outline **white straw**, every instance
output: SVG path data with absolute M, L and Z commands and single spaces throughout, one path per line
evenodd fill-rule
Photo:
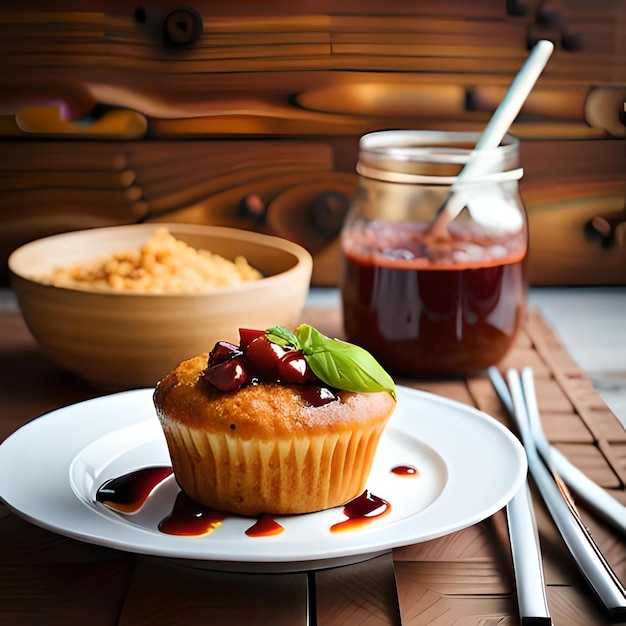
M 546 65 L 554 49 L 554 44 L 547 40 L 541 40 L 536 44 L 522 67 L 516 76 L 483 132 L 460 173 L 437 217 L 435 223 L 445 215 L 445 225 L 455 217 L 465 206 L 464 194 L 456 192 L 456 187 L 461 185 L 469 178 L 480 175 L 481 151 L 498 147 L 518 114 Z
M 486 127 L 476 145 L 475 150 L 494 148 L 498 146 L 514 121 L 546 65 L 554 49 L 554 44 L 547 40 L 541 40 L 536 44 L 531 53 L 515 78 L 508 90 Z

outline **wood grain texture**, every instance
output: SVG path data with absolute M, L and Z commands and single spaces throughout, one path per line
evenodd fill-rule
M 342 626 L 346 624 L 361 624 L 369 626 L 399 626 L 402 621 L 397 599 L 394 562 L 391 552 L 365 562 L 347 566 L 318 571 L 314 574 L 318 626 Z
M 131 578 L 133 559 L 131 555 L 74 541 L 33 526 L 11 514 L 0 518 L 0 541 L 2 548 L 0 559 L 0 622 L 13 626 L 24 626 L 38 623 L 53 626 L 63 626 L 72 623 L 89 623 L 95 626 L 109 626 L 115 623 L 123 602 L 123 598 Z
M 132 583 L 129 588 L 117 626 L 169 626 L 173 624 L 183 624 L 187 626 L 204 626 L 208 624 L 275 624 L 279 626 L 306 626 L 306 604 L 307 580 L 306 573 L 269 575 L 229 573 L 206 570 L 171 563 L 166 559 L 154 559 L 139 556 L 136 560 Z
M 72 120 L 63 119 L 61 110 L 56 105 L 39 107 L 32 106 L 20 108 L 15 117 L 17 124 L 24 134 L 49 135 L 56 139 L 80 136 L 88 138 L 99 138 L 131 140 L 142 138 L 146 133 L 148 125 L 146 118 L 141 114 L 134 111 L 124 110 L 110 110 L 103 113 L 85 123 L 78 123 Z
M 324 145 L 330 156 L 323 170 L 353 173 L 359 136 L 383 128 L 481 131 L 526 56 L 528 40 L 540 36 L 555 39 L 556 51 L 511 130 L 523 141 L 523 193 L 530 216 L 531 238 L 530 280 L 534 284 L 626 284 L 625 227 L 617 225 L 610 247 L 587 239 L 584 228 L 593 217 L 620 214 L 624 207 L 626 158 L 622 104 L 626 87 L 625 12 L 622 0 L 560 2 L 549 8 L 555 23 L 540 22 L 540 0 L 526 0 L 524 16 L 508 10 L 506 2 L 446 0 L 439 2 L 312 2 L 216 3 L 203 0 L 192 3 L 202 25 L 198 39 L 188 46 L 170 46 L 162 34 L 171 7 L 157 0 L 143 4 L 143 15 L 122 1 L 65 1 L 52 9 L 40 0 L 0 8 L 0 115 L 0 136 L 12 141 L 0 149 L 1 171 L 13 171 L 12 149 L 31 157 L 32 189 L 19 188 L 20 197 L 4 195 L 16 190 L 0 187 L 0 204 L 13 208 L 0 216 L 11 232 L 0 241 L 1 268 L 12 249 L 24 241 L 63 230 L 126 222 L 124 199 L 112 199 L 106 220 L 100 214 L 102 196 L 86 194 L 80 207 L 69 189 L 68 197 L 29 195 L 30 191 L 64 186 L 48 184 L 54 172 L 75 167 L 76 174 L 95 166 L 94 144 L 105 155 L 118 150 L 116 168 L 124 168 L 128 139 L 147 144 L 142 152 L 163 154 L 163 145 L 171 144 L 176 158 L 136 173 L 142 196 L 128 209 L 135 221 L 170 212 L 170 218 L 255 228 L 259 225 L 231 217 L 239 198 L 252 191 L 252 182 L 285 175 L 286 182 L 257 190 L 266 202 L 287 188 L 288 175 L 317 168 L 307 157 L 311 144 Z M 236 148 L 243 140 L 267 140 L 260 163 L 241 154 L 239 171 L 218 174 L 194 155 L 202 142 L 228 142 Z M 329 240 L 321 247 L 310 232 L 311 246 L 321 251 L 314 285 L 337 283 L 338 246 Z M 301 147 L 292 162 L 271 160 L 271 148 L 280 153 L 287 137 Z M 72 165 L 47 157 L 70 143 L 77 156 Z M 188 143 L 188 155 L 177 154 L 177 140 Z M 86 176 L 82 187 L 92 193 L 94 180 Z M 23 155 L 16 162 L 29 169 Z
M 4 171 L 0 172 L 0 190 L 5 191 L 12 191 L 43 188 L 48 189 L 52 188 L 109 189 L 121 190 L 129 188 L 135 180 L 135 173 L 129 170 L 117 171 L 76 172 L 71 170 L 59 170 L 54 172 L 46 171 L 14 171 L 10 172 Z
M 4 145 L 0 153 L 2 166 L 0 219 L 4 227 L 0 250 L 4 259 L 19 244 L 47 234 L 107 224 L 126 223 L 163 216 L 166 221 L 196 222 L 263 230 L 302 242 L 315 254 L 325 248 L 324 265 L 325 285 L 338 284 L 340 251 L 325 234 L 323 238 L 303 222 L 297 222 L 300 208 L 295 198 L 286 209 L 284 224 L 271 213 L 259 220 L 242 219 L 239 210 L 240 201 L 251 192 L 260 196 L 267 207 L 284 191 L 319 180 L 320 190 L 342 177 L 355 179 L 356 138 L 343 141 L 328 140 L 281 142 L 266 140 L 233 142 L 219 141 L 97 142 L 37 142 L 26 145 L 13 141 Z M 608 247 L 587 237 L 586 224 L 597 215 L 621 214 L 624 198 L 623 174 L 626 155 L 615 142 L 542 142 L 535 147 L 523 143 L 523 160 L 531 166 L 521 186 L 530 221 L 529 279 L 532 284 L 621 284 L 626 278 L 626 247 L 618 243 Z M 304 227 L 304 237 L 293 226 Z M 576 182 L 567 182 L 570 171 Z M 550 164 L 542 170 L 536 163 Z M 339 165 L 345 172 L 334 171 Z

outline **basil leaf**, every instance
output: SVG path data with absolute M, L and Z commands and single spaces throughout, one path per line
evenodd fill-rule
M 291 349 L 300 350 L 300 344 L 298 339 L 294 333 L 281 326 L 274 326 L 266 330 L 265 334 L 268 340 L 286 349 Z
M 382 391 L 387 391 L 396 399 L 395 384 L 391 377 L 368 351 L 358 346 L 336 339 L 330 339 L 309 325 L 303 324 L 296 329 L 296 336 L 302 351 L 309 365 L 317 377 L 327 384 L 338 389 L 362 393 Z

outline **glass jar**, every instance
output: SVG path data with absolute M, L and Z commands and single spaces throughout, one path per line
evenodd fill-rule
M 525 262 L 528 246 L 527 215 L 519 193 L 519 141 L 508 134 L 498 147 L 472 154 L 472 174 L 456 180 L 480 134 L 476 133 L 425 131 L 384 131 L 367 134 L 360 139 L 358 164 L 359 184 L 342 230 L 342 273 L 340 286 L 346 339 L 369 350 L 391 373 L 400 376 L 446 376 L 471 374 L 499 362 L 511 346 L 524 314 L 527 296 Z

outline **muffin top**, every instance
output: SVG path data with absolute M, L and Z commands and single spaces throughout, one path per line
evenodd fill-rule
M 230 433 L 242 439 L 257 438 L 263 440 L 270 440 L 284 436 L 338 433 L 348 430 L 358 429 L 360 425 L 379 421 L 383 426 L 395 406 L 395 398 L 387 391 L 360 393 L 338 389 L 328 390 L 334 396 L 332 401 L 319 404 L 311 402 L 308 394 L 313 393 L 312 389 L 321 387 L 316 384 L 286 384 L 272 381 L 246 385 L 232 391 L 218 390 L 205 376 L 209 354 L 203 354 L 183 362 L 157 385 L 154 397 L 157 414 L 162 423 L 173 420 L 193 428 L 212 433 Z

